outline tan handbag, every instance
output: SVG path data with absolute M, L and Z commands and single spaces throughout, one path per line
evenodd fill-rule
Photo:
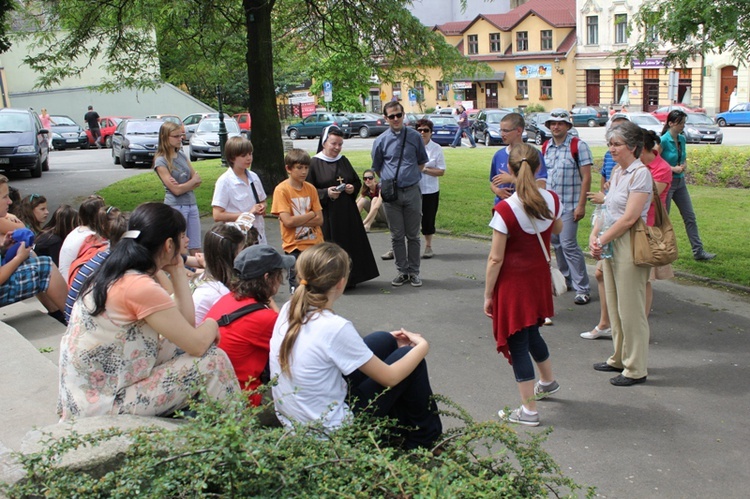
M 678 257 L 678 253 L 675 234 L 671 222 L 658 194 L 657 185 L 653 182 L 653 203 L 655 207 L 655 221 L 653 226 L 647 226 L 640 216 L 630 230 L 633 261 L 635 265 L 643 267 L 658 267 L 673 263 Z

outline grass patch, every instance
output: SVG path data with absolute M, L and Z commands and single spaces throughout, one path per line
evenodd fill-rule
M 697 217 L 701 236 L 707 251 L 719 253 L 717 259 L 709 262 L 697 262 L 693 260 L 682 220 L 676 208 L 671 215 L 677 237 L 680 256 L 674 268 L 709 278 L 750 286 L 750 246 L 739 243 L 747 239 L 743 228 L 750 206 L 750 189 L 718 187 L 692 184 L 689 188 Z M 477 234 L 491 236 L 491 230 L 488 226 L 494 197 L 488 186 L 489 166 L 497 147 L 464 148 L 443 148 L 448 168 L 445 176 L 441 178 L 441 203 L 436 222 L 438 229 L 446 230 L 455 235 Z M 718 185 L 750 185 L 744 181 L 750 174 L 750 147 L 708 146 L 688 146 L 689 171 L 694 170 L 693 181 L 703 184 Z M 108 203 L 129 211 L 142 202 L 163 200 L 164 189 L 156 174 L 146 174 L 120 181 L 99 192 Z M 218 159 L 194 163 L 204 182 L 196 193 L 201 214 L 209 214 L 214 182 L 224 171 Z M 359 173 L 371 165 L 370 151 L 348 151 L 343 151 Z M 604 146 L 591 147 L 597 172 L 606 149 Z M 587 220 L 579 231 L 579 242 L 584 249 L 587 245 L 589 229 Z M 598 190 L 600 177 L 595 173 L 591 187 Z M 727 165 L 728 172 L 722 174 L 721 167 Z M 593 212 L 592 208 L 587 210 L 588 216 Z

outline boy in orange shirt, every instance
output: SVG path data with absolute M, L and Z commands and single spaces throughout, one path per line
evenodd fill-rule
M 311 160 L 309 154 L 300 149 L 293 149 L 284 157 L 285 165 L 289 178 L 276 186 L 274 192 L 271 213 L 279 217 L 283 252 L 297 258 L 302 251 L 314 245 L 324 242 L 321 227 L 323 223 L 322 207 L 315 187 L 306 181 Z M 289 274 L 290 295 L 297 286 L 295 267 L 291 267 Z

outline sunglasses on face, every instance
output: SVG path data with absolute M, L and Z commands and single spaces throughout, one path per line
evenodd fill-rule
M 373 180 L 374 178 L 374 176 L 363 176 L 363 180 L 367 181 L 368 180 Z
M 419 128 L 418 131 L 420 133 L 430 133 L 433 131 L 428 128 Z
M 386 115 L 387 119 L 392 120 L 399 119 L 403 117 L 403 113 L 395 113 L 397 114 Z

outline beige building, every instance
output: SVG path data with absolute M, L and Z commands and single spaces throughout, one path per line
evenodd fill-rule
M 400 99 L 407 112 L 416 112 L 439 105 L 446 108 L 462 102 L 466 108 L 505 107 L 524 107 L 538 102 L 548 109 L 559 107 L 569 108 L 576 100 L 575 79 L 575 0 L 531 0 L 508 12 L 501 14 L 483 14 L 470 21 L 447 23 L 434 28 L 469 59 L 487 64 L 492 70 L 486 75 L 467 75 L 452 82 L 443 81 L 438 68 L 429 71 L 428 84 L 417 82 L 397 82 L 379 87 L 381 100 Z M 415 100 L 408 97 L 418 95 L 422 97 Z

